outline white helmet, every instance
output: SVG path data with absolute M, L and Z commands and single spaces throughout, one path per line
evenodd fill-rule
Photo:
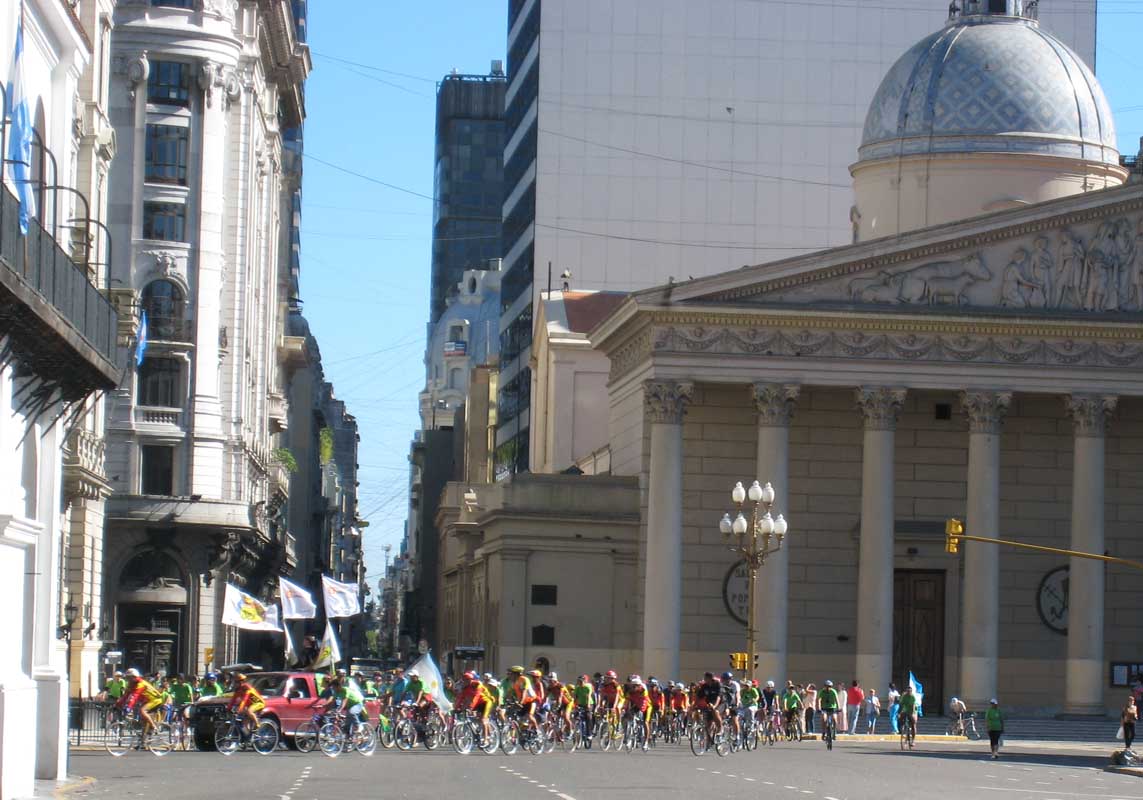
M 126 672 L 126 676 L 129 677 L 140 678 L 141 676 L 139 671 L 135 668 L 129 668 Z
M 766 688 L 772 689 L 776 686 L 773 680 L 768 680 L 766 683 Z

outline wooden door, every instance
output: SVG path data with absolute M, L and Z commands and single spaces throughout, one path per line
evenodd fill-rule
M 893 679 L 901 691 L 907 684 L 910 670 L 924 688 L 924 711 L 928 714 L 940 714 L 944 706 L 943 684 L 945 597 L 945 571 L 913 570 L 894 570 L 894 587 Z

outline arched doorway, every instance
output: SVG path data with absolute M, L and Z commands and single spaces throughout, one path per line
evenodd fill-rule
M 132 557 L 120 574 L 118 598 L 118 631 L 125 664 L 148 674 L 158 672 L 169 674 L 181 672 L 183 668 L 180 652 L 180 642 L 186 620 L 188 593 L 186 581 L 178 564 L 170 555 L 155 551 L 144 551 Z

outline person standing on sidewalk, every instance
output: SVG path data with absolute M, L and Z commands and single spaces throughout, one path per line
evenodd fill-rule
M 875 726 L 881 710 L 880 700 L 875 689 L 871 689 L 865 699 L 864 704 L 864 712 L 866 720 L 866 733 L 872 736 L 875 732 Z
M 848 696 L 847 703 L 848 707 L 849 725 L 849 731 L 851 735 L 856 735 L 859 731 L 858 722 L 862 709 L 865 698 L 865 694 L 860 685 L 858 680 L 854 679 L 848 691 Z
M 1002 713 L 999 708 L 997 700 L 994 698 L 990 700 L 990 706 L 986 714 L 986 725 L 990 741 L 991 758 L 997 760 L 1000 738 L 1004 730 L 1004 719 Z
M 1138 719 L 1138 709 L 1134 695 L 1130 695 L 1126 704 L 1121 713 L 1121 721 L 1125 750 L 1130 752 L 1132 743 L 1135 737 L 1135 733 L 1136 723 Z

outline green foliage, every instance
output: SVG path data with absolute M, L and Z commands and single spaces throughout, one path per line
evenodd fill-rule
M 334 435 L 331 427 L 325 427 L 321 429 L 319 436 L 319 460 L 322 465 L 326 465 L 332 461 L 334 453 Z
M 298 464 L 296 459 L 291 450 L 287 448 L 277 448 L 272 453 L 272 461 L 280 464 L 286 468 L 289 473 L 296 473 L 298 470 Z

